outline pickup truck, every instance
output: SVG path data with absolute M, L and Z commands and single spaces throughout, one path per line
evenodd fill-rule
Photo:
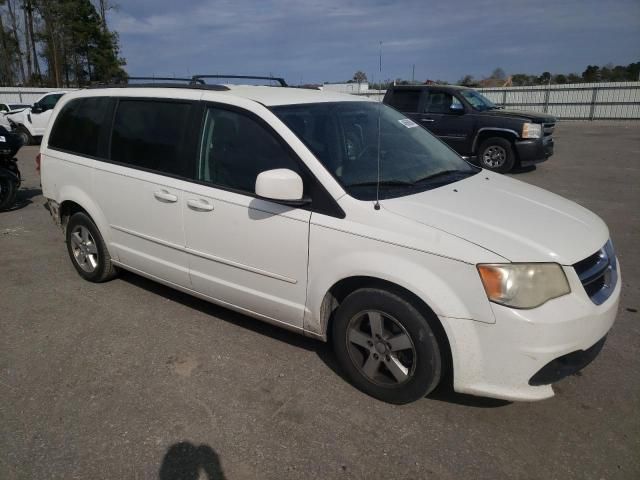
M 5 114 L 7 119 L 14 133 L 20 137 L 23 145 L 28 145 L 33 144 L 41 138 L 44 133 L 53 109 L 59 100 L 66 92 L 60 91 L 56 92 L 49 92 L 38 99 L 33 106 Z
M 484 168 L 505 174 L 515 167 L 523 167 L 545 161 L 553 154 L 554 144 L 552 135 L 556 124 L 556 118 L 547 114 L 523 111 L 507 110 L 497 106 L 477 91 L 466 87 L 437 85 L 404 85 L 388 87 L 383 102 L 401 112 L 428 130 L 446 143 L 464 158 L 477 162 Z

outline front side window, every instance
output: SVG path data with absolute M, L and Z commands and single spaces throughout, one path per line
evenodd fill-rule
M 296 162 L 273 134 L 255 120 L 244 114 L 233 111 L 212 107 L 207 109 L 200 151 L 197 180 L 226 188 L 254 194 L 256 179 L 259 173 L 272 169 L 285 168 L 300 172 Z
M 429 93 L 425 107 L 425 113 L 446 114 L 451 113 L 451 107 L 455 105 L 456 106 L 462 107 L 462 105 L 458 99 L 450 93 L 437 91 L 433 91 Z
M 83 98 L 72 100 L 64 106 L 56 118 L 49 140 L 50 147 L 78 154 L 93 156 L 99 156 L 99 146 L 100 134 L 110 121 L 110 104 L 111 100 L 107 97 L 96 97 L 94 98 Z
M 460 92 L 466 100 L 471 104 L 474 109 L 481 111 L 499 109 L 496 105 L 477 91 L 469 89 L 464 89 Z
M 124 99 L 119 101 L 114 120 L 111 144 L 111 160 L 131 166 L 179 176 L 188 176 L 188 162 L 182 154 L 182 148 L 189 126 L 190 103 L 172 102 L 157 100 L 144 100 Z
M 353 197 L 364 200 L 375 199 L 378 180 L 378 160 L 380 167 L 380 198 L 391 198 L 415 193 L 444 185 L 476 173 L 479 169 L 470 165 L 429 132 L 395 110 L 383 104 L 371 102 L 350 101 L 343 102 L 304 104 L 273 107 L 272 111 L 301 139 L 327 169 Z
M 43 97 L 38 103 L 41 108 L 46 111 L 54 108 L 58 101 L 63 95 L 64 94 L 54 94 Z

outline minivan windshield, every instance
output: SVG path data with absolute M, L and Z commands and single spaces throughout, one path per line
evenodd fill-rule
M 481 111 L 492 110 L 500 108 L 494 104 L 488 99 L 477 91 L 470 89 L 462 89 L 460 93 L 461 93 L 466 100 L 477 110 Z
M 420 126 L 397 111 L 381 103 L 358 101 L 346 101 L 292 105 L 272 107 L 272 111 L 300 138 L 352 197 L 363 200 L 372 200 L 376 198 L 376 186 L 378 182 L 378 150 L 380 160 L 379 183 L 380 187 L 379 198 L 392 198 L 411 194 L 445 185 L 475 174 L 479 169 L 466 162 L 447 146 Z

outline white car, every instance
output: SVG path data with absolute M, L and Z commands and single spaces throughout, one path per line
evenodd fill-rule
M 616 317 L 622 281 L 608 230 L 601 219 L 579 205 L 541 189 L 470 165 L 428 132 L 392 108 L 358 97 L 329 92 L 265 86 L 199 86 L 180 88 L 109 88 L 80 91 L 65 95 L 55 109 L 41 147 L 41 184 L 55 220 L 64 228 L 70 258 L 79 275 L 95 283 L 112 278 L 120 267 L 233 310 L 323 341 L 330 340 L 347 377 L 362 391 L 390 403 L 408 403 L 429 394 L 446 375 L 457 392 L 514 400 L 539 400 L 553 396 L 552 383 L 582 368 L 597 355 Z
M 0 103 L 0 125 L 8 130 L 11 130 L 11 126 L 6 116 L 6 115 L 29 107 L 30 106 L 25 104 L 11 103 Z
M 12 128 L 21 138 L 23 145 L 28 145 L 32 144 L 44 134 L 46 128 L 53 110 L 57 102 L 66 92 L 49 92 L 38 99 L 32 107 L 21 109 L 15 112 L 10 112 L 5 116 Z

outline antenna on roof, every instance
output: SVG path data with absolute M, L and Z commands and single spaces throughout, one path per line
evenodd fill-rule
M 378 116 L 377 155 L 377 170 L 376 193 L 376 201 L 374 205 L 374 210 L 380 210 L 379 195 L 380 184 L 381 166 L 380 158 L 381 154 L 381 106 L 382 102 L 379 98 L 378 112 Z M 382 40 L 379 43 L 380 46 L 379 51 L 379 62 L 380 78 L 382 78 Z

